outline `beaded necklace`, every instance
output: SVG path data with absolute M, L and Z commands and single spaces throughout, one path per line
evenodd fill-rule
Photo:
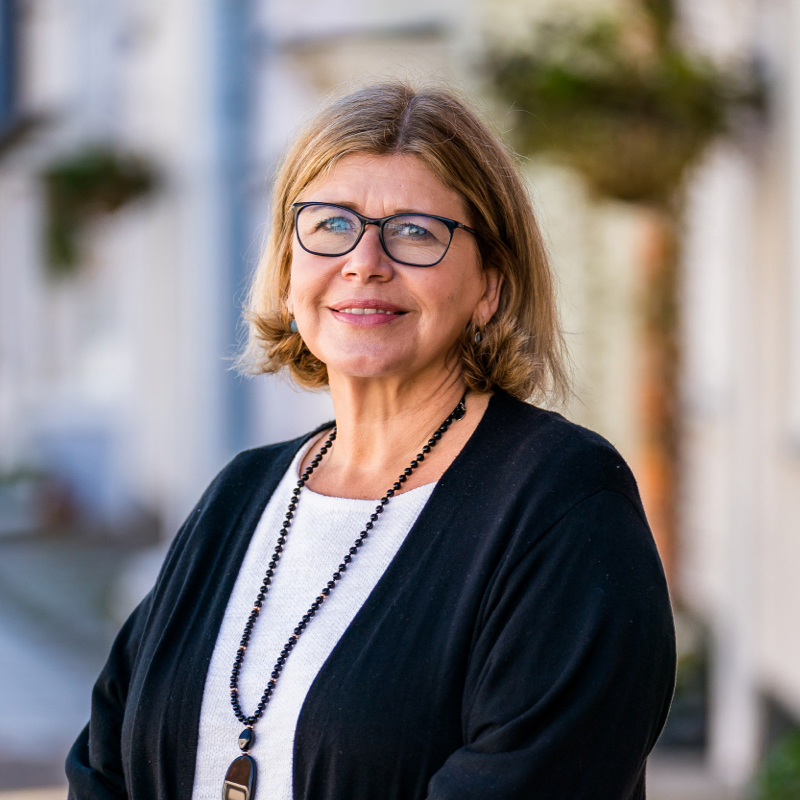
M 431 451 L 454 420 L 461 420 L 466 413 L 465 394 L 456 407 L 432 435 L 422 450 L 386 492 L 335 572 L 298 623 L 279 655 L 255 712 L 247 717 L 240 706 L 238 682 L 248 644 L 279 562 L 299 500 L 301 491 L 336 439 L 337 430 L 335 426 L 318 453 L 303 472 L 295 488 L 271 558 L 238 647 L 230 679 L 230 694 L 232 707 L 237 720 L 245 726 L 238 739 L 238 745 L 243 754 L 235 759 L 227 769 L 222 792 L 223 800 L 254 800 L 256 785 L 256 762 L 247 752 L 255 742 L 255 726 L 264 713 L 286 662 L 302 633 L 341 579 L 391 499 L 401 489 L 402 485 Z

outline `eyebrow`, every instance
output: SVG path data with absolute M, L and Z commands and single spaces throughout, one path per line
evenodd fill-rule
M 306 200 L 301 202 L 318 202 L 318 203 L 334 205 L 343 207 L 359 213 L 355 203 L 347 201 L 333 201 L 325 199 L 326 200 Z
M 367 217 L 360 211 L 355 203 L 348 201 L 316 200 L 301 201 L 304 202 L 315 202 L 343 207 Z M 407 208 L 400 208 L 384 216 L 391 216 L 404 214 L 434 216 L 442 216 L 427 212 L 421 211 L 417 209 Z

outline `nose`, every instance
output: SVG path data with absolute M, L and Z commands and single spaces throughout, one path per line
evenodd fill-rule
M 356 247 L 345 256 L 345 261 L 342 268 L 342 275 L 347 278 L 354 279 L 364 283 L 375 280 L 382 281 L 390 280 L 394 272 L 393 263 L 382 247 L 378 226 L 368 224 L 361 239 Z

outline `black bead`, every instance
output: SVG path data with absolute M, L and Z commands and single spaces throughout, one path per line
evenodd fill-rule
M 351 555 L 345 555 L 343 561 L 347 564 L 351 563 L 352 559 Z
M 412 474 L 413 470 L 413 469 L 409 467 L 404 470 L 404 474 L 405 476 L 409 476 Z
M 357 553 L 357 549 L 356 547 L 353 547 L 349 548 L 349 553 L 351 554 L 355 554 Z
M 402 487 L 400 482 L 395 482 L 392 487 L 395 492 L 400 490 Z
M 340 572 L 336 571 L 338 572 L 334 572 L 332 577 L 333 577 L 334 580 L 338 580 L 342 577 L 341 576 Z
M 423 454 L 429 454 L 431 451 L 431 445 L 427 444 L 429 445 L 426 445 L 422 448 Z
M 322 594 L 326 596 L 328 596 L 330 593 L 330 589 L 326 587 L 322 589 Z
M 249 750 L 255 741 L 254 731 L 250 728 L 246 728 L 239 734 L 238 743 L 241 750 L 245 752 Z

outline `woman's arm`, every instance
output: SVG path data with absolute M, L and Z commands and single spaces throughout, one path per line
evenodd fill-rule
M 149 614 L 152 601 L 152 591 L 133 612 L 120 631 L 113 645 L 108 659 L 93 689 L 90 720 L 79 736 L 67 757 L 66 772 L 69 783 L 69 800 L 117 800 L 127 797 L 121 742 L 122 725 L 133 666 L 144 626 Z
M 469 668 L 464 707 L 464 746 L 452 754 L 430 781 L 428 800 L 531 800 L 625 800 L 644 797 L 644 763 L 664 724 L 674 686 L 675 650 L 671 611 L 663 572 L 649 530 L 634 505 L 621 494 L 603 490 L 578 504 L 497 578 L 484 609 Z

